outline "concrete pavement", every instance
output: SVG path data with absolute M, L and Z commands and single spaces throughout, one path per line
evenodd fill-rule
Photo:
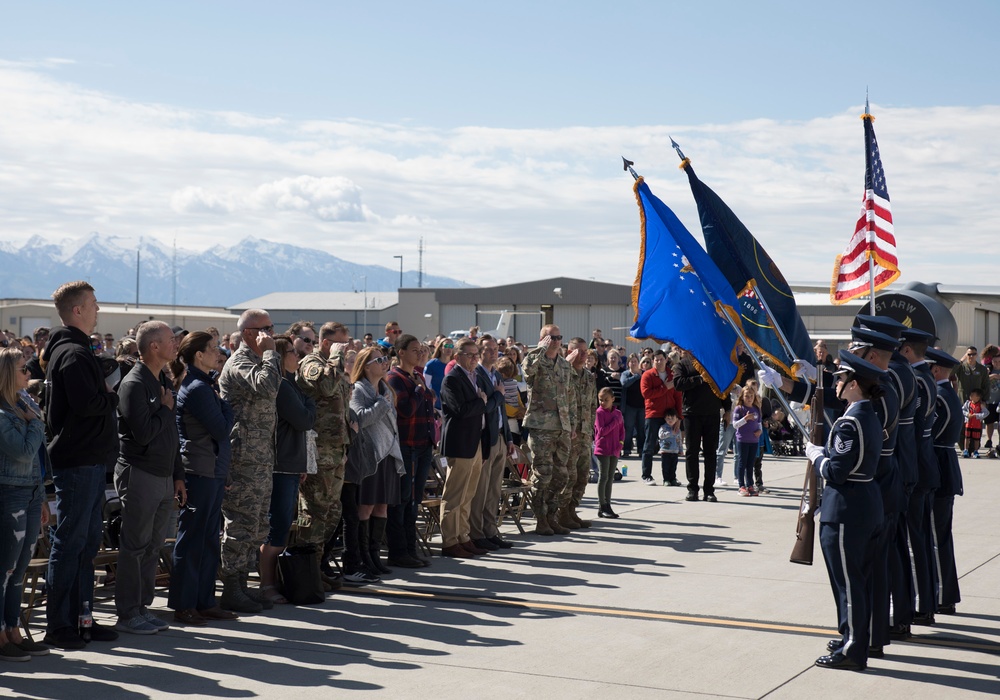
M 92 643 L 83 652 L 61 652 L 0 668 L 0 690 L 6 698 L 161 698 L 166 697 L 287 698 L 300 693 L 316 698 L 355 696 L 409 698 L 672 698 L 676 697 L 797 698 L 805 697 L 956 698 L 1000 694 L 1000 511 L 993 496 L 1000 491 L 1000 460 L 962 460 L 967 495 L 956 500 L 955 530 L 962 599 L 956 616 L 939 616 L 935 627 L 914 628 L 918 637 L 886 648 L 886 659 L 873 659 L 866 673 L 823 670 L 812 665 L 834 633 L 836 610 L 817 541 L 814 567 L 789 564 L 805 459 L 768 457 L 764 477 L 773 495 L 743 498 L 731 487 L 718 489 L 719 504 L 683 502 L 685 489 L 643 485 L 637 461 L 628 461 L 629 477 L 614 486 L 613 500 L 620 520 L 595 520 L 592 528 L 563 537 L 520 536 L 511 525 L 504 529 L 517 548 L 473 560 L 436 559 L 428 570 L 402 570 L 376 587 L 334 594 L 320 607 L 284 607 L 232 623 L 200 628 L 175 628 L 151 637 L 122 636 L 115 644 Z M 96 605 L 98 620 L 113 624 L 113 604 L 108 599 Z M 595 516 L 596 503 L 589 492 L 582 515 Z M 164 611 L 165 600 L 159 597 L 153 607 Z

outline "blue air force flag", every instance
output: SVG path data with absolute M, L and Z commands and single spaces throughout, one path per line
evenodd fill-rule
M 635 181 L 634 190 L 640 213 L 642 243 L 637 276 L 631 293 L 636 316 L 629 335 L 638 339 L 652 338 L 660 342 L 669 341 L 690 352 L 701 375 L 717 395 L 724 396 L 736 382 L 738 371 L 736 357 L 737 335 L 722 314 L 726 314 L 738 324 L 737 299 L 732 289 L 711 259 L 670 209 L 650 191 L 643 178 Z

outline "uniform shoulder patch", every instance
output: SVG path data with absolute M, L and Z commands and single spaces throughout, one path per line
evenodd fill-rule
M 849 452 L 853 446 L 854 440 L 850 439 L 844 440 L 838 434 L 835 438 L 833 447 L 835 452 L 839 454 L 845 454 Z
M 318 365 L 314 363 L 311 363 L 303 368 L 303 377 L 309 381 L 314 381 L 318 379 L 322 373 L 322 368 Z

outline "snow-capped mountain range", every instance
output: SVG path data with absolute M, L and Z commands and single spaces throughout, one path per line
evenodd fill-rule
M 178 305 L 227 306 L 272 292 L 287 291 L 359 291 L 366 285 L 369 291 L 395 291 L 399 283 L 399 271 L 384 266 L 356 264 L 318 250 L 249 237 L 229 247 L 218 245 L 202 252 L 179 249 L 175 250 L 151 238 L 141 238 L 139 294 L 140 303 L 172 304 L 174 273 L 176 268 L 176 301 Z M 35 235 L 22 245 L 0 242 L 0 258 L 3 272 L 0 276 L 0 298 L 48 298 L 61 283 L 77 279 L 86 279 L 98 290 L 98 300 L 112 302 L 134 302 L 136 298 L 136 259 L 137 245 L 136 240 L 93 233 L 85 238 L 56 242 Z M 424 274 L 423 287 L 458 287 L 467 285 L 455 279 Z M 417 271 L 404 271 L 403 287 L 417 287 Z

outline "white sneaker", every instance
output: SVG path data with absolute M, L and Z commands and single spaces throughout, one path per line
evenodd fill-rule
M 656 483 L 654 479 L 650 476 L 646 476 L 648 477 L 643 477 L 643 482 L 647 485 L 655 485 Z
M 724 480 L 720 477 L 721 478 L 717 478 L 714 485 L 718 487 L 726 486 L 727 484 L 725 480 Z

